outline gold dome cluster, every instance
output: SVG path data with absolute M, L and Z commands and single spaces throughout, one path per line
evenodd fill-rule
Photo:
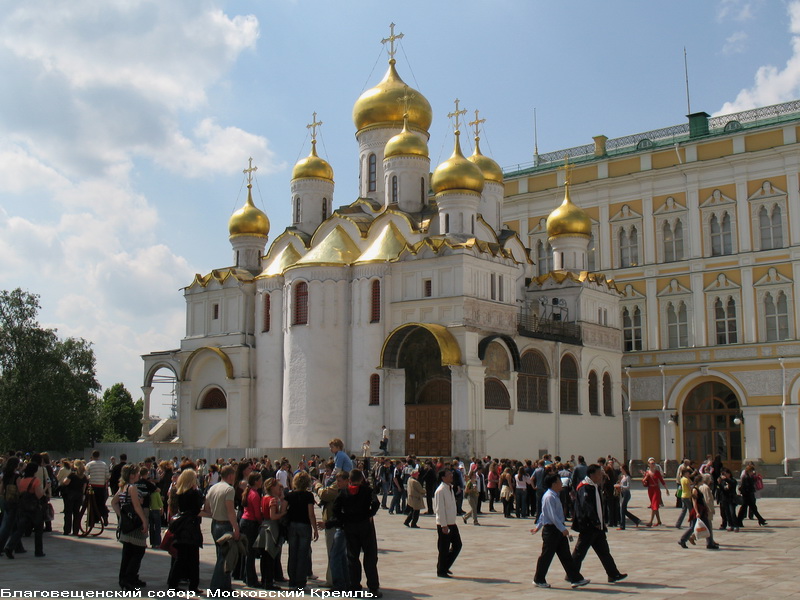
M 412 132 L 408 128 L 408 119 L 405 115 L 403 130 L 388 141 L 384 149 L 384 157 L 389 158 L 395 156 L 418 156 L 426 158 L 429 156 L 427 143 L 418 135 Z
M 474 153 L 467 159 L 472 163 L 479 167 L 484 177 L 487 182 L 503 183 L 503 173 L 501 167 L 492 159 L 480 153 L 479 142 L 480 137 L 475 136 L 475 148 Z
M 267 237 L 270 229 L 270 223 L 266 214 L 255 206 L 253 202 L 251 193 L 252 185 L 248 183 L 248 196 L 245 205 L 234 213 L 229 220 L 229 233 L 231 237 L 246 235 L 261 237 Z
M 334 174 L 332 168 L 328 162 L 318 156 L 316 150 L 316 140 L 312 138 L 312 146 L 310 155 L 302 159 L 294 166 L 292 174 L 292 180 L 303 178 L 316 178 L 328 180 L 332 183 Z
M 582 236 L 589 238 L 592 234 L 592 225 L 591 220 L 587 213 L 573 203 L 570 198 L 568 182 L 565 186 L 565 195 L 564 200 L 560 206 L 550 213 L 546 222 L 547 233 L 549 238 L 564 236 Z
M 395 66 L 396 61 L 393 57 L 389 62 L 389 68 L 383 79 L 379 84 L 363 93 L 356 102 L 353 109 L 353 121 L 358 131 L 374 126 L 383 125 L 388 126 L 392 125 L 396 126 L 403 121 L 405 111 L 402 100 L 406 93 L 407 86 L 397 73 Z M 430 104 L 424 96 L 415 90 L 408 88 L 412 95 L 408 103 L 407 111 L 411 128 L 427 132 L 431 124 L 433 114 Z
M 437 167 L 431 178 L 431 187 L 435 194 L 448 191 L 461 191 L 482 192 L 484 185 L 484 177 L 479 167 L 463 156 L 460 146 L 458 129 L 455 133 L 455 146 L 452 156 Z

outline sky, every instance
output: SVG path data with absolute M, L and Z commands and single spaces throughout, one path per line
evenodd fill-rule
M 381 80 L 389 59 L 381 42 L 396 22 L 398 71 L 406 82 L 426 96 L 435 112 L 429 145 L 433 167 L 450 156 L 453 128 L 447 117 L 455 101 L 486 119 L 480 148 L 505 167 L 533 160 L 535 107 L 540 154 L 586 143 L 600 133 L 612 138 L 685 122 L 684 46 L 687 52 L 691 111 L 723 114 L 800 98 L 800 0 L 674 0 L 666 3 L 635 0 L 472 0 L 340 1 L 88 0 L 0 1 L 0 289 L 21 288 L 41 296 L 40 324 L 93 342 L 99 380 L 104 388 L 122 381 L 137 399 L 143 379 L 142 353 L 178 348 L 185 331 L 185 305 L 181 290 L 195 275 L 232 264 L 227 224 L 230 214 L 244 203 L 244 169 L 250 156 L 258 167 L 253 199 L 271 218 L 271 241 L 289 225 L 291 167 L 311 150 L 307 126 L 315 112 L 321 122 L 318 149 L 335 171 L 334 207 L 356 200 L 358 160 L 351 107 L 361 93 Z M 166 414 L 167 408 L 154 396 L 151 413 Z

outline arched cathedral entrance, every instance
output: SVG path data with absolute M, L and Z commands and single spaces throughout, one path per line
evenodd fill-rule
M 709 455 L 714 456 L 719 455 L 725 465 L 735 471 L 741 466 L 743 451 L 742 425 L 735 424 L 734 420 L 741 412 L 740 403 L 735 393 L 725 384 L 714 381 L 700 383 L 688 395 L 683 406 L 683 418 L 684 456 L 700 463 Z
M 456 341 L 444 326 L 414 323 L 399 327 L 388 337 L 382 352 L 382 366 L 404 370 L 405 438 L 404 453 L 420 456 L 447 456 L 451 454 L 452 432 L 451 365 L 460 364 L 460 352 Z

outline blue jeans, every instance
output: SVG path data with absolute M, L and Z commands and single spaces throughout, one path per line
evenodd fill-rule
M 11 537 L 17 523 L 17 510 L 16 505 L 13 507 L 5 506 L 3 516 L 2 523 L 0 523 L 0 553 L 4 550 L 8 541 Z M 17 548 L 10 548 L 15 551 Z
M 290 588 L 299 589 L 305 588 L 308 572 L 308 568 L 312 535 L 312 529 L 310 523 L 289 522 L 288 544 L 289 548 L 288 557 L 288 575 Z
M 346 536 L 342 528 L 335 528 L 333 536 L 333 543 L 330 550 L 329 559 L 331 572 L 332 586 L 334 590 L 340 590 L 345 591 L 350 589 L 349 580 L 349 571 L 347 557 L 347 551 Z
M 149 510 L 149 539 L 151 547 L 158 547 L 161 543 L 162 539 L 161 530 L 161 511 L 157 509 Z
M 517 518 L 522 518 L 527 517 L 527 490 L 524 488 L 515 488 L 515 512 Z
M 233 531 L 233 527 L 229 522 L 212 520 L 211 529 L 212 537 L 215 543 L 216 553 L 216 561 L 211 580 L 209 585 L 209 589 L 215 590 L 232 591 L 232 586 L 231 577 L 230 573 L 225 573 L 225 560 L 220 545 L 216 545 L 216 541 L 225 534 Z
M 624 530 L 626 526 L 626 517 L 630 519 L 634 524 L 638 525 L 641 521 L 640 519 L 628 511 L 627 508 L 629 502 L 631 498 L 631 494 L 630 490 L 626 489 L 622 491 L 620 506 L 620 528 Z
M 682 497 L 681 500 L 682 507 L 681 512 L 678 519 L 676 523 L 676 528 L 680 528 L 686 515 L 688 514 L 692 507 L 692 502 L 691 497 L 687 498 Z
M 386 503 L 387 505 L 387 499 L 389 492 L 391 488 L 391 481 L 382 480 L 382 489 L 383 495 L 381 504 L 382 508 L 387 508 Z

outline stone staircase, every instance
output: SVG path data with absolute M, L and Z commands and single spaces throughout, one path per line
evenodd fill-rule
M 793 471 L 791 476 L 785 476 L 777 477 L 774 481 L 765 480 L 763 489 L 761 490 L 760 495 L 763 498 L 800 498 L 800 471 Z

